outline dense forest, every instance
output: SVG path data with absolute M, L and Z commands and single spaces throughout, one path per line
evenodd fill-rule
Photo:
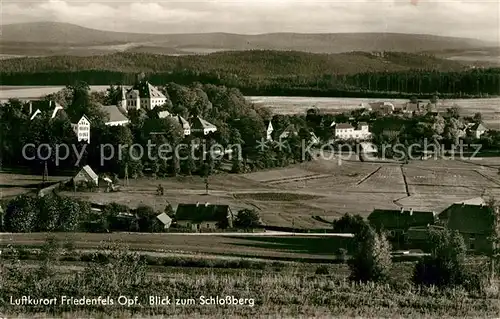
M 81 57 L 53 57 L 0 60 L 0 85 L 62 85 L 83 81 L 91 85 L 122 84 L 132 84 L 138 72 L 145 72 L 153 84 L 162 85 L 171 82 L 185 85 L 195 82 L 239 88 L 244 95 L 274 95 L 372 97 L 408 97 L 412 95 L 423 96 L 436 93 L 443 97 L 481 97 L 500 94 L 500 69 L 471 69 L 457 62 L 439 59 L 429 55 L 398 53 L 373 54 L 358 52 L 338 54 L 315 54 L 300 52 L 259 51 L 245 51 L 241 52 L 224 52 L 207 55 L 189 56 L 162 56 L 158 55 L 121 53 L 105 56 Z

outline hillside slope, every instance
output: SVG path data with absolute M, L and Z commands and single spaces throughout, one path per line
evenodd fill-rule
M 480 47 L 487 47 L 493 45 L 479 40 L 428 35 L 385 33 L 347 33 L 311 34 L 289 33 L 274 33 L 255 35 L 245 35 L 224 33 L 176 34 L 142 34 L 105 31 L 86 28 L 71 24 L 51 22 L 39 22 L 35 23 L 11 24 L 2 26 L 1 49 L 3 54 L 16 54 L 35 55 L 38 49 L 39 55 L 58 55 L 62 54 L 75 55 L 90 55 L 114 52 L 133 51 L 167 54 L 188 54 L 230 50 L 250 50 L 254 49 L 275 50 L 290 50 L 320 53 L 337 53 L 355 51 L 394 51 L 409 52 L 469 49 Z M 28 45 L 31 50 L 27 49 L 19 43 Z
M 169 72 L 190 70 L 194 72 L 223 72 L 247 76 L 258 76 L 262 75 L 270 77 L 330 74 L 352 74 L 364 72 L 376 72 L 414 70 L 428 70 L 451 71 L 463 70 L 465 66 L 458 62 L 441 59 L 426 55 L 403 53 L 386 53 L 383 57 L 361 52 L 333 54 L 319 54 L 291 51 L 286 52 L 282 51 L 256 50 L 254 51 L 243 51 L 221 52 L 206 55 L 174 56 L 155 55 L 140 53 L 119 53 L 103 56 L 82 57 L 62 56 L 0 60 L 0 68 L 4 73 L 35 72 L 59 72 L 92 70 L 126 72 Z

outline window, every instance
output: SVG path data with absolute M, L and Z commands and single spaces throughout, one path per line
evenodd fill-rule
M 472 241 L 469 245 L 469 249 L 471 250 L 475 250 L 475 245 Z
M 207 228 L 210 228 L 210 224 L 207 223 Z
M 471 234 L 470 236 L 469 234 L 469 240 L 473 240 L 472 241 L 476 239 L 475 236 L 475 234 Z

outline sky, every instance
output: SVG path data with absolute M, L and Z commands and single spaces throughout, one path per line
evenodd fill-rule
M 102 30 L 147 33 L 178 33 L 223 32 L 249 34 L 276 32 L 326 33 L 347 32 L 389 32 L 430 34 L 474 38 L 497 42 L 500 42 L 500 0 L 474 0 L 470 1 L 454 0 L 308 0 L 299 1 L 289 0 L 276 1 L 242 0 L 220 0 L 150 1 L 146 0 L 125 2 L 116 0 L 96 1 L 70 0 L 0 0 L 1 24 L 43 21 L 65 22 Z

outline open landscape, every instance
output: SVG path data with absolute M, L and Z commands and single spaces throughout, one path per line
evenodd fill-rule
M 489 1 L 271 1 L 100 1 L 42 0 L 2 2 L 0 55 L 0 318 L 497 318 L 500 313 L 500 48 L 498 23 L 500 3 Z

